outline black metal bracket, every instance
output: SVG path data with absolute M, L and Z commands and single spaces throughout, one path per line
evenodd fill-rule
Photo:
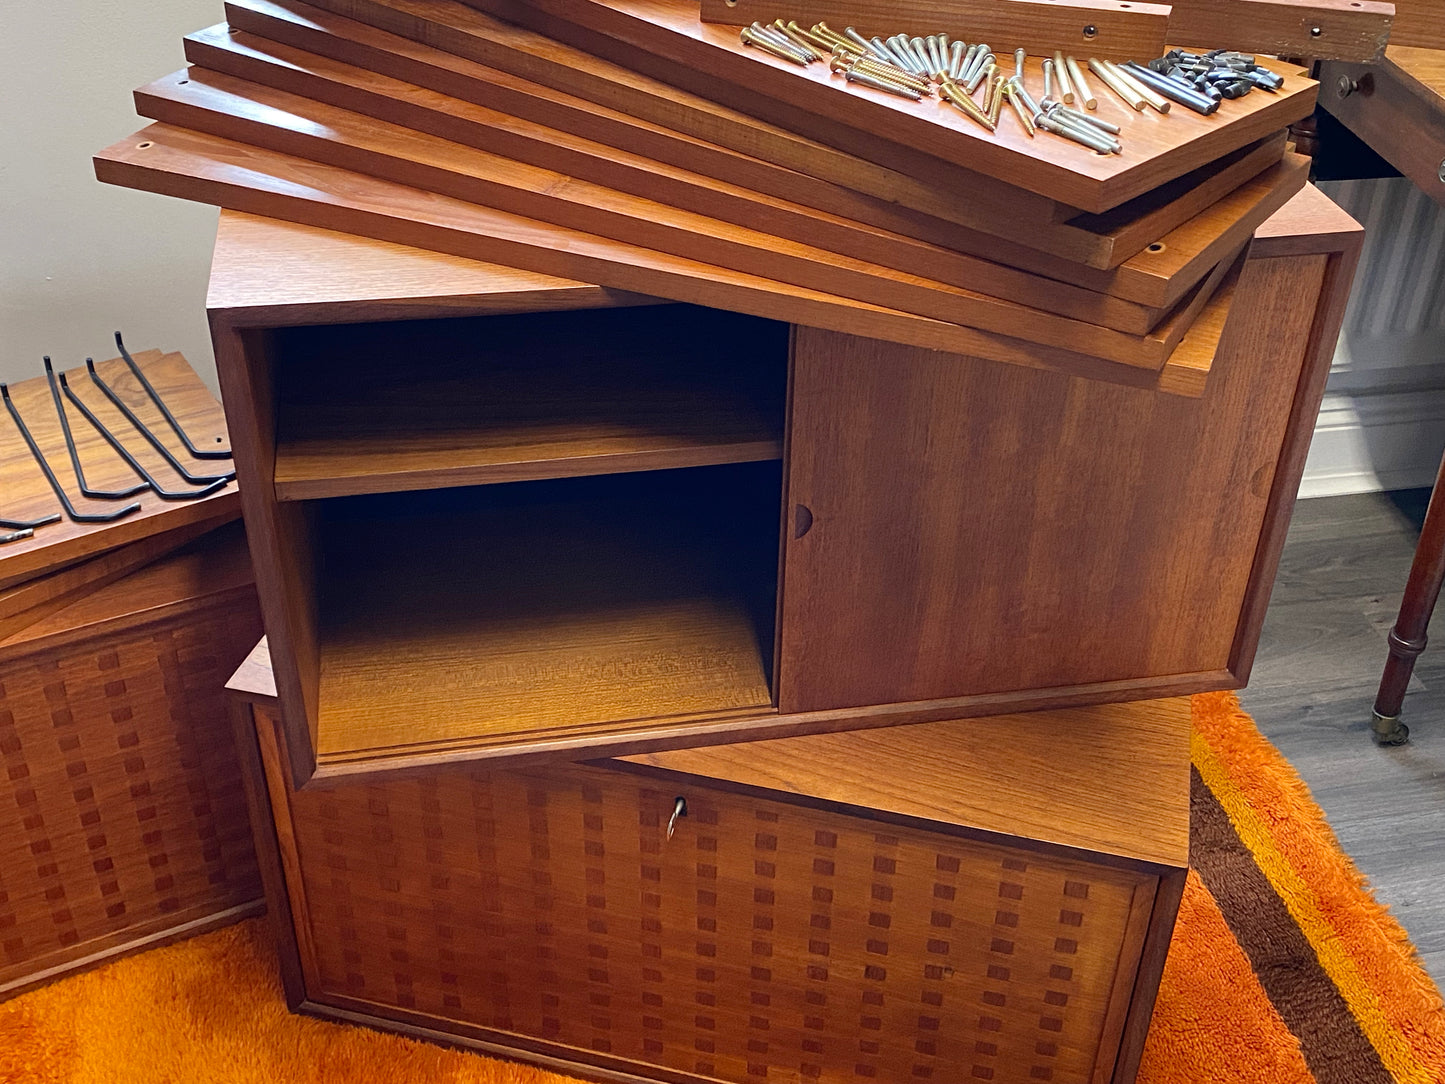
M 111 512 L 105 513 L 80 513 L 75 508 L 15 406 L 6 383 L 0 382 L 0 396 L 33 456 L 60 502 L 66 514 L 75 522 L 86 523 L 112 522 L 141 509 L 138 501 Z
M 204 485 L 232 480 L 235 476 L 234 469 L 226 473 L 217 475 L 197 475 L 188 470 L 170 451 L 166 446 L 117 394 L 97 372 L 92 358 L 87 358 L 85 364 L 91 380 L 126 419 L 186 482 L 193 485 Z
M 231 450 L 202 450 L 197 448 L 156 390 L 125 348 L 120 331 L 116 331 L 114 335 L 116 344 L 124 361 L 177 436 L 182 442 L 186 450 L 192 457 L 200 459 L 227 459 L 232 458 Z
M 170 501 L 197 499 L 211 494 L 228 484 L 230 478 L 216 478 L 203 488 L 192 491 L 173 491 L 165 489 L 77 395 L 69 385 L 66 374 L 62 372 L 58 376 L 61 387 L 66 397 L 116 452 L 146 483 L 159 498 Z
M 48 385 L 59 419 L 68 454 L 82 494 L 93 499 L 118 500 L 133 496 L 150 488 L 149 483 L 143 481 L 127 489 L 115 491 L 97 490 L 90 488 L 85 477 L 66 412 L 59 393 L 50 357 L 46 355 L 43 360 Z

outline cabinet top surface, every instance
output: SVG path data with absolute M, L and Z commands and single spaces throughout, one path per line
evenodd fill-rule
M 633 771 L 665 773 L 682 785 L 687 781 L 804 797 L 864 813 L 875 811 L 904 819 L 1014 836 L 1176 868 L 1185 867 L 1188 858 L 1190 705 L 1183 697 L 731 744 L 622 757 L 612 762 Z M 250 700 L 275 698 L 267 641 L 262 640 L 227 685 Z
M 228 210 L 221 211 L 208 292 L 208 310 L 236 325 L 269 326 L 648 305 L 666 303 L 656 298 L 347 234 Z M 1360 232 L 1359 225 L 1313 186 L 1308 185 L 1256 231 L 1257 255 L 1334 251 Z
M 214 249 L 207 303 L 211 313 L 225 313 L 237 323 L 283 325 L 303 323 L 432 316 L 488 312 L 519 312 L 659 304 L 651 297 L 328 230 L 223 209 Z

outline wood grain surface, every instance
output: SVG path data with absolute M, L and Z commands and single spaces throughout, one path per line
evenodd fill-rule
M 61 652 L 88 638 L 103 637 L 114 629 L 135 628 L 171 617 L 176 613 L 210 598 L 225 602 L 252 597 L 254 580 L 242 525 L 235 521 L 223 524 L 172 553 L 131 573 L 121 581 L 83 595 L 61 610 L 51 613 L 0 641 L 0 662 L 25 657 L 41 650 Z
M 938 177 L 939 161 L 901 148 L 892 162 L 873 163 L 714 102 L 470 8 L 457 0 L 324 0 L 314 7 L 295 0 L 228 0 L 226 11 L 231 26 L 326 54 L 362 67 L 380 67 L 389 74 L 465 98 L 478 79 L 497 87 L 500 72 L 665 129 L 678 131 L 749 157 L 760 159 L 938 217 L 997 232 L 996 214 L 1015 213 L 1044 223 L 1056 219 L 1056 202 L 984 175 L 951 167 Z M 358 33 L 357 22 L 388 33 L 386 38 Z M 412 39 L 420 48 L 407 49 L 389 36 Z M 400 71 L 391 67 L 399 58 L 406 64 Z M 493 70 L 478 72 L 476 64 Z
M 883 0 L 798 0 L 790 4 L 772 0 L 701 0 L 701 20 L 743 27 L 757 20 L 770 24 L 775 18 L 794 19 L 807 28 L 822 20 L 838 31 L 851 25 L 867 37 L 889 37 L 901 32 L 915 37 L 943 32 L 969 41 L 997 42 L 1000 57 L 1021 46 L 1040 56 L 1051 56 L 1057 50 L 1073 54 L 1087 50 L 1091 54 L 1120 60 L 1161 55 L 1168 38 L 1167 27 L 1170 17 L 1169 5 L 1120 3 L 1115 0 L 1081 0 L 1063 3 L 1013 2 L 1001 4 L 983 0 L 908 0 L 904 4 Z
M 678 132 L 329 13 L 257 0 L 232 18 L 259 34 L 218 27 L 187 39 L 187 57 L 202 66 L 624 189 L 662 199 L 705 200 L 702 212 L 780 233 L 798 220 L 797 206 L 825 212 L 803 217 L 813 243 L 885 264 L 876 229 L 927 243 L 926 255 L 913 246 L 908 258 L 944 266 L 934 274 L 945 278 L 953 265 L 935 254 L 939 248 L 971 253 L 1004 265 L 1008 270 L 962 265 L 987 292 L 1036 305 L 1030 298 L 999 291 L 1010 288 L 1011 250 L 1025 246 L 998 240 L 1002 210 L 985 200 L 967 202 L 975 228 L 907 208 L 908 196 L 885 200 Z M 1054 221 L 1067 211 L 1041 212 L 1016 199 L 1006 210 L 1010 236 L 1058 257 L 1050 277 L 1063 280 L 1076 260 L 1101 268 L 1116 266 L 1203 210 L 1278 157 L 1280 133 L 1121 206 L 1107 216 Z M 668 175 L 663 162 L 682 172 Z M 533 124 L 550 130 L 540 138 Z M 698 211 L 696 201 L 677 204 Z
M 801 537 L 790 531 L 784 565 L 778 702 L 783 713 L 902 701 L 1121 677 L 1208 671 L 1228 665 L 1271 493 L 1270 484 L 1303 365 L 1327 257 L 1251 260 L 1235 293 L 1249 304 L 1235 306 L 1201 399 L 1184 401 L 927 355 L 807 329 L 797 332 L 788 500 L 811 511 L 813 526 Z M 975 414 L 981 402 L 989 405 L 986 425 Z
M 1099 102 L 1100 114 L 1123 122 L 1125 155 L 1099 155 L 1067 140 L 1031 138 L 1017 125 L 1004 124 L 990 134 L 957 111 L 945 112 L 877 90 L 844 90 L 823 64 L 801 68 L 742 44 L 735 29 L 700 22 L 695 5 L 681 0 L 467 0 L 473 6 L 839 148 L 871 161 L 888 162 L 896 146 L 924 153 L 1090 212 L 1103 212 L 1310 114 L 1317 86 L 1297 67 L 1270 62 L 1286 75 L 1284 90 L 1275 95 L 1253 94 L 1226 104 L 1210 118 L 1181 109 L 1167 115 L 1134 113 L 1109 96 Z M 1041 58 L 1030 57 L 1024 71 L 1029 85 L 1041 87 Z
M 838 30 L 853 24 L 866 35 L 905 33 L 915 36 L 943 32 L 972 41 L 1003 42 L 1009 51 L 1021 44 L 1042 55 L 1085 51 L 1122 60 L 1142 60 L 1161 54 L 1142 44 L 1119 53 L 1112 47 L 1117 39 L 1094 20 L 1105 15 L 1097 5 L 1051 6 L 1053 17 L 1016 10 L 1024 5 L 909 0 L 905 3 L 886 3 L 881 0 L 803 0 L 789 4 L 774 0 L 702 0 L 703 20 L 745 26 L 755 20 L 795 19 L 807 27 L 822 19 Z M 1167 20 L 1164 39 L 1167 43 L 1205 48 L 1231 48 L 1274 55 L 1369 61 L 1375 59 L 1391 37 L 1392 11 L 1389 3 L 1342 0 L 1175 0 L 1158 13 Z M 1099 33 L 1087 39 L 1081 28 L 1091 22 Z M 1133 11 L 1145 10 L 1147 5 L 1128 5 Z M 1422 10 L 1430 0 L 1413 0 Z M 1396 41 L 1401 19 L 1396 19 Z
M 699 263 L 506 214 L 499 211 L 158 123 L 95 156 L 97 175 L 104 181 L 400 242 L 665 297 L 804 324 L 819 324 L 862 335 L 896 340 L 1033 367 L 1056 368 L 1138 386 L 1157 386 L 1159 372 L 883 308 Z
M 1131 334 L 1067 318 L 938 281 L 931 276 L 878 265 L 603 186 L 224 75 L 187 69 L 142 88 L 135 97 L 142 114 L 174 125 L 313 160 L 523 216 L 674 255 L 912 313 L 1146 368 L 1159 368 L 1187 328 L 1187 322 L 1167 319 L 1157 329 Z M 918 260 L 913 266 L 926 270 L 932 261 Z
M 1440 176 L 1445 157 L 1445 50 L 1391 45 L 1381 63 L 1369 66 L 1333 62 L 1322 67 L 1323 87 L 1321 105 L 1438 203 L 1445 204 L 1445 181 Z
M 0 591 L 0 641 L 74 601 L 81 595 L 95 591 L 181 547 L 200 535 L 214 530 L 223 520 L 189 523 L 166 532 L 141 539 L 51 573 L 33 578 Z
M 237 767 L 226 726 L 222 682 L 260 630 L 249 574 L 237 580 L 227 573 L 246 564 L 244 541 L 237 527 L 90 594 L 0 645 L 0 760 L 6 772 L 5 802 L 0 803 L 0 858 L 7 890 L 0 897 L 0 926 L 6 934 L 0 965 L 0 998 L 122 954 L 258 913 L 262 906 Z
M 185 502 L 165 501 L 148 491 L 129 499 L 141 503 L 140 510 L 109 524 L 76 523 L 68 519 L 36 529 L 32 538 L 0 546 L 0 590 L 97 554 L 195 522 L 224 522 L 241 514 L 234 483 L 201 500 Z M 198 448 L 227 448 L 230 444 L 221 407 L 180 354 L 149 350 L 133 355 Z M 7 412 L 0 415 L 0 517 L 22 521 L 62 512 L 62 507 Z M 94 501 L 81 496 L 66 451 L 62 431 L 44 375 L 9 385 L 13 402 L 76 508 L 83 513 L 114 511 L 118 502 Z M 65 369 L 71 388 L 162 484 L 177 490 L 191 489 L 91 382 L 83 366 Z M 120 358 L 97 362 L 98 373 L 187 467 L 199 475 L 230 468 L 225 461 L 192 460 Z M 119 489 L 138 483 L 139 477 L 115 454 L 83 416 L 66 401 L 67 414 L 87 480 L 95 489 Z
M 1236 256 L 1221 263 L 1210 277 L 1217 277 L 1215 291 L 1208 304 L 1204 306 L 1172 354 L 1163 371 L 1161 383 L 1174 393 L 1194 397 L 1202 396 L 1213 367 L 1234 300 L 1239 279 L 1246 257 L 1243 249 Z
M 1229 48 L 1272 55 L 1367 62 L 1376 59 L 1400 27 L 1393 9 L 1402 5 L 1371 0 L 1176 0 L 1171 5 L 1168 34 L 1171 44 L 1213 48 Z M 1430 0 L 1414 0 L 1424 7 Z
M 276 792 L 288 773 L 275 740 L 261 740 L 282 849 L 309 1011 L 357 1013 L 448 1033 L 550 1064 L 592 1065 L 610 1079 L 735 1079 L 801 1063 L 806 1075 L 921 1076 L 945 1066 L 1034 1066 L 1058 1081 L 1109 1079 L 1159 881 L 1153 874 L 1028 849 L 1027 840 L 999 845 L 786 800 L 695 785 L 684 788 L 689 812 L 666 837 L 675 794 L 668 781 L 579 766 L 489 774 L 441 771 L 413 780 Z M 490 968 L 458 968 L 454 959 L 491 959 Z M 274 725 L 263 707 L 255 713 L 261 732 Z M 910 994 L 892 996 L 904 974 Z
M 317 532 L 323 577 L 317 588 L 320 617 L 318 759 L 350 759 L 447 742 L 502 742 L 608 728 L 624 722 L 771 708 L 768 668 L 775 601 L 780 467 L 761 463 L 363 498 L 326 504 Z
M 275 496 L 284 500 L 778 459 L 782 458 L 788 326 L 691 306 L 660 306 L 642 313 L 622 310 L 300 329 L 279 335 Z
M 1445 10 L 1433 0 L 1399 0 L 1395 3 L 1396 13 L 1390 36 L 1391 44 L 1397 46 L 1419 47 L 1431 49 L 1445 49 Z
M 353 320 L 423 319 L 457 314 L 548 312 L 660 304 L 660 299 L 525 271 L 301 224 L 223 210 L 218 221 L 206 307 L 232 327 L 341 323 Z M 264 261 L 269 273 L 256 275 L 258 261 Z
M 608 761 L 616 767 L 642 766 L 712 787 L 727 786 L 822 802 L 840 810 L 907 818 L 911 823 L 1013 837 L 1178 869 L 1188 862 L 1187 774 L 1190 723 L 1188 698 L 1171 698 L 965 720 L 948 720 L 880 730 L 812 735 L 639 754 Z M 275 701 L 276 691 L 268 642 L 262 637 L 226 686 L 249 701 Z M 1006 764 L 996 751 L 1005 744 L 1010 751 Z
M 197 83 L 214 70 L 302 95 L 438 136 L 718 219 L 897 270 L 927 269 L 930 276 L 942 282 L 1123 331 L 1144 333 L 1162 312 L 947 248 L 948 243 L 969 244 L 972 233 L 935 219 L 911 215 L 848 192 L 839 202 L 869 221 L 831 213 L 616 149 L 555 129 L 543 128 L 482 107 L 283 46 L 230 31 L 191 36 L 187 54 L 201 65 L 178 77 Z M 1107 236 L 1139 250 L 1209 205 L 1280 159 L 1284 133 L 1218 164 L 1201 184 L 1184 185 L 1177 196 L 1137 219 L 1118 222 Z M 179 103 L 163 94 L 138 96 L 139 107 L 152 119 L 188 122 L 189 116 L 168 111 Z M 791 184 L 800 175 L 779 170 Z M 842 190 L 816 181 L 831 193 Z M 204 118 L 191 126 L 205 127 Z
M 1113 605 L 1148 606 L 1143 593 L 1153 590 L 1156 598 L 1181 600 L 1195 627 L 1230 627 L 1235 638 L 1225 666 L 1186 671 L 1145 668 L 1145 675 L 1072 684 L 1019 686 L 1008 683 L 994 691 L 969 692 L 927 700 L 905 700 L 872 702 L 860 707 L 823 709 L 802 714 L 776 714 L 772 707 L 734 709 L 715 714 L 613 721 L 596 726 L 539 729 L 527 734 L 493 737 L 459 734 L 417 744 L 415 731 L 401 736 L 402 744 L 352 753 L 338 753 L 323 760 L 317 777 L 335 781 L 405 769 L 422 770 L 449 762 L 504 757 L 524 761 L 584 755 L 590 750 L 610 750 L 618 754 L 697 745 L 701 739 L 713 744 L 796 734 L 885 726 L 891 723 L 924 721 L 1127 698 L 1165 695 L 1231 684 L 1236 680 L 1230 666 L 1247 667 L 1249 625 L 1254 620 L 1255 604 L 1268 593 L 1267 575 L 1262 581 L 1260 569 L 1269 566 L 1271 548 L 1280 539 L 1278 506 L 1292 497 L 1297 461 L 1308 441 L 1308 406 L 1300 401 L 1317 393 L 1317 379 L 1338 314 L 1317 309 L 1307 281 L 1322 271 L 1333 282 L 1327 307 L 1340 305 L 1339 276 L 1327 269 L 1336 266 L 1334 255 L 1358 248 L 1358 227 L 1313 189 L 1307 189 L 1262 231 L 1250 269 L 1263 264 L 1274 269 L 1252 281 L 1247 275 L 1234 295 L 1249 315 L 1237 314 L 1227 322 L 1225 348 L 1214 354 L 1228 375 L 1222 378 L 1215 366 L 1193 413 L 1155 407 L 1140 413 L 1130 402 L 1137 393 L 1124 390 L 1118 400 L 1088 394 L 1089 384 L 1070 384 L 1066 402 L 1076 402 L 1073 426 L 1060 431 L 1059 440 L 1081 453 L 1088 443 L 1086 417 L 1114 440 L 1121 433 L 1131 437 L 1112 462 L 1133 475 L 1117 487 L 1125 503 L 1132 501 L 1128 494 L 1150 493 L 1138 505 L 1153 507 L 1155 492 L 1163 492 L 1181 517 L 1193 515 L 1229 488 L 1226 478 L 1248 477 L 1250 499 L 1262 501 L 1267 510 L 1256 542 L 1244 537 L 1256 528 L 1244 523 L 1238 536 L 1202 533 L 1182 526 L 1139 531 L 1132 512 L 1123 512 L 1123 542 L 1111 535 L 1098 543 L 1106 552 L 1121 553 L 1119 560 L 1154 568 L 1139 547 L 1149 547 L 1151 538 L 1169 538 L 1156 552 L 1176 552 L 1175 534 L 1205 542 L 1185 552 L 1225 554 L 1230 568 L 1248 570 L 1247 599 L 1234 611 L 1232 624 L 1218 601 L 1216 575 L 1227 575 L 1216 562 L 1207 575 L 1194 576 L 1174 560 L 1163 581 L 1126 589 L 1097 577 L 1093 582 Z M 288 756 L 310 757 L 316 739 L 314 715 L 319 698 L 323 613 L 310 570 L 318 554 L 331 552 L 338 534 L 323 524 L 319 529 L 303 511 L 292 512 L 268 499 L 260 503 L 260 515 L 271 516 L 270 539 L 258 539 L 258 571 L 264 583 L 270 581 L 275 628 L 296 646 L 278 650 L 278 677 L 287 705 L 301 705 L 294 721 L 287 721 Z M 459 312 L 436 297 L 419 296 L 409 269 L 427 266 L 431 256 L 389 246 L 228 215 L 223 222 L 222 238 L 227 237 L 227 226 L 244 223 L 236 243 L 260 267 L 267 267 L 268 237 L 285 264 L 287 253 L 303 251 L 314 236 L 328 255 L 311 272 L 323 276 L 352 250 L 363 255 L 357 289 L 365 297 L 373 299 L 382 318 L 396 318 L 398 305 L 420 304 L 424 311 Z M 229 402 L 243 405 L 251 397 L 249 430 L 274 432 L 273 375 L 286 355 L 282 334 L 230 329 L 225 319 L 232 310 L 243 323 L 249 313 L 245 308 L 217 311 L 218 350 Z M 961 374 L 976 374 L 978 395 L 965 396 L 969 402 L 1005 403 L 1006 372 L 990 374 L 992 367 L 964 358 L 939 358 L 934 363 Z M 238 440 L 238 462 L 244 478 L 256 476 L 255 492 L 266 497 L 275 468 L 274 443 Z M 910 381 L 906 365 L 900 372 L 895 362 L 909 352 L 892 353 L 886 370 L 891 391 L 875 403 L 882 424 L 890 417 L 889 410 L 912 410 L 906 398 Z M 1108 471 L 1093 455 L 1088 470 L 1044 457 L 1039 469 L 1052 479 L 1090 478 L 1089 487 L 1099 485 L 1090 470 Z M 1300 337 L 1300 357 L 1309 357 L 1309 374 L 1296 360 L 1298 380 L 1278 364 L 1279 346 L 1270 334 L 1289 333 L 1291 342 Z M 766 676 L 771 667 L 766 636 L 758 631 L 772 624 L 760 605 L 750 618 L 757 664 Z M 1252 410 L 1274 410 L 1280 400 L 1286 405 L 1287 422 L 1262 422 L 1259 429 L 1241 429 Z M 1157 630 L 1150 640 L 1173 645 L 1169 659 L 1196 662 L 1202 657 L 1190 647 Z M 956 445 L 935 421 L 924 427 L 935 454 L 947 457 Z M 1027 417 L 1030 431 L 1038 431 L 1038 418 L 1052 415 L 1025 395 L 1018 399 L 1018 418 Z M 470 292 L 481 288 L 492 269 L 480 267 L 475 276 L 461 277 L 462 267 L 446 265 L 460 287 Z M 1189 450 L 1158 461 L 1146 447 L 1150 432 L 1178 451 L 1183 442 Z M 359 627 L 379 625 L 387 611 L 386 589 L 378 587 L 376 615 L 351 624 Z M 281 298 L 305 293 L 305 277 L 299 273 L 289 276 Z M 1192 609 L 1206 583 L 1214 593 L 1209 614 Z M 898 537 L 910 518 L 889 512 L 888 537 Z M 917 473 L 909 470 L 890 478 L 886 491 L 890 496 L 910 491 L 897 483 Z M 930 388 L 926 396 L 931 408 L 945 410 L 948 396 Z M 1260 330 L 1241 335 L 1233 347 L 1228 332 L 1241 321 Z M 878 451 L 869 453 L 870 462 L 882 462 L 887 445 L 874 435 L 868 437 Z M 381 285 L 388 260 L 397 270 L 391 294 Z M 335 333 L 343 350 L 347 328 L 316 331 L 319 343 Z M 628 318 L 626 311 L 607 314 L 574 314 L 577 320 Z M 440 560 L 429 570 L 420 570 L 435 584 L 446 571 Z M 1210 523 L 1229 524 L 1239 521 L 1217 510 L 1208 513 Z M 1066 511 L 1050 517 L 1061 538 L 1066 530 Z M 353 321 L 365 318 L 366 304 L 344 309 Z M 638 309 L 631 314 L 633 318 L 655 319 L 663 310 Z M 1129 640 L 1108 647 L 1111 659 L 1131 649 Z M 1271 478 L 1271 454 L 1280 456 L 1284 474 Z M 430 607 L 445 620 L 446 605 L 453 605 L 453 593 L 441 596 L 445 605 Z M 1303 337 L 1292 335 L 1293 320 L 1303 320 L 1309 331 Z M 956 467 L 922 476 L 920 486 L 930 477 L 955 477 Z M 1038 589 L 1053 598 L 1062 588 L 1051 580 Z M 872 430 L 844 425 L 841 430 L 862 438 Z M 801 541 L 808 542 L 828 525 L 820 520 Z M 1056 508 L 1071 509 L 1067 492 L 1059 492 Z M 477 303 L 481 312 L 496 312 L 494 304 L 484 298 Z M 514 280 L 502 276 L 502 305 Z M 412 540 L 408 537 L 389 547 L 405 553 Z M 1040 649 L 1028 658 L 1046 661 L 1049 652 Z M 1273 344 L 1265 351 L 1249 352 L 1267 339 Z M 1006 545 L 1011 554 L 1020 550 L 1012 535 Z M 629 477 L 643 481 L 647 475 L 620 475 L 607 484 Z M 707 468 L 728 471 L 754 469 L 740 466 Z M 1266 447 L 1271 438 L 1266 430 L 1276 434 L 1273 454 Z M 601 484 L 582 477 L 566 484 Z M 283 305 L 279 311 L 284 318 L 295 315 Z M 412 500 L 398 493 L 385 501 Z M 1119 519 L 1106 517 L 1098 522 L 1102 527 Z M 308 347 L 295 354 L 300 358 L 315 351 Z M 835 573 L 830 586 L 847 581 Z M 466 583 L 478 577 L 464 573 L 459 579 Z M 871 349 L 889 351 L 885 344 L 871 344 Z M 313 774 L 309 763 L 300 780 Z M 789 502 L 789 525 L 791 530 L 793 502 Z M 286 680 L 296 692 L 284 693 Z M 463 559 L 449 552 L 446 561 Z M 1006 455 L 1019 457 L 1012 445 Z M 1141 535 L 1137 542 L 1130 541 L 1131 533 Z M 1013 575 L 1000 573 L 999 583 Z M 510 487 L 494 486 L 485 488 L 500 491 Z M 960 499 L 972 500 L 971 490 Z

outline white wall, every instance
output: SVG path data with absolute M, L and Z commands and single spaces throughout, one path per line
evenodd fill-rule
M 181 350 L 214 388 L 214 370 L 204 312 L 204 297 L 217 211 L 200 205 L 101 184 L 94 179 L 90 155 L 141 127 L 130 98 L 132 89 L 185 65 L 180 41 L 185 34 L 225 19 L 221 0 L 0 0 L 0 193 L 0 381 L 39 376 L 44 353 L 66 368 L 80 363 L 86 355 L 113 357 L 112 331 L 123 330 L 128 347 Z
M 1305 497 L 1432 485 L 1445 445 L 1445 210 L 1403 178 L 1324 183 L 1320 188 L 1366 227 L 1365 245 L 1300 492 Z

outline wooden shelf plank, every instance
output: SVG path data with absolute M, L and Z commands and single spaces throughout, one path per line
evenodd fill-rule
M 754 227 L 736 224 L 375 119 L 217 73 L 184 69 L 137 91 L 139 111 L 170 124 L 347 169 L 514 214 L 746 273 L 793 283 L 848 298 L 1064 349 L 1075 349 L 1110 361 L 1158 370 L 1172 350 L 1182 329 L 1166 334 L 1151 330 L 1132 334 L 1057 315 L 932 278 L 921 260 L 918 270 L 901 270 L 833 252 Z
M 398 498 L 360 498 L 323 511 L 318 763 L 396 755 L 440 743 L 527 746 L 528 742 L 603 724 L 770 709 L 769 657 L 776 576 L 778 469 L 770 464 L 500 487 Z
M 408 244 L 698 304 L 1036 368 L 1045 368 L 1137 387 L 1158 387 L 1159 372 L 979 330 L 668 255 L 354 173 L 157 123 L 95 156 L 96 176 L 105 182 L 196 200 Z
M 1100 155 L 1062 140 L 1030 138 L 1019 125 L 1001 124 L 995 133 L 986 132 L 958 111 L 941 109 L 868 88 L 844 90 L 825 64 L 800 67 L 742 44 L 735 28 L 701 22 L 697 5 L 689 0 L 464 0 L 468 5 L 700 95 L 875 162 L 896 163 L 900 154 L 934 159 L 934 169 L 911 161 L 910 171 L 959 188 L 964 182 L 947 174 L 961 167 L 1089 212 L 1103 212 L 1309 115 L 1315 103 L 1316 85 L 1299 67 L 1269 60 L 1268 65 L 1287 77 L 1278 94 L 1255 94 L 1227 103 L 1208 118 L 1180 108 L 1165 116 L 1124 115 L 1124 155 Z M 1024 74 L 1029 86 L 1041 87 L 1041 56 L 1030 56 Z M 1117 99 L 1104 98 L 1099 107 L 1113 117 Z
M 282 334 L 275 489 L 278 500 L 289 500 L 740 462 L 781 458 L 788 334 L 787 325 L 688 306 L 668 306 L 622 316 L 611 310 L 547 315 L 544 319 L 516 317 L 295 331 Z

